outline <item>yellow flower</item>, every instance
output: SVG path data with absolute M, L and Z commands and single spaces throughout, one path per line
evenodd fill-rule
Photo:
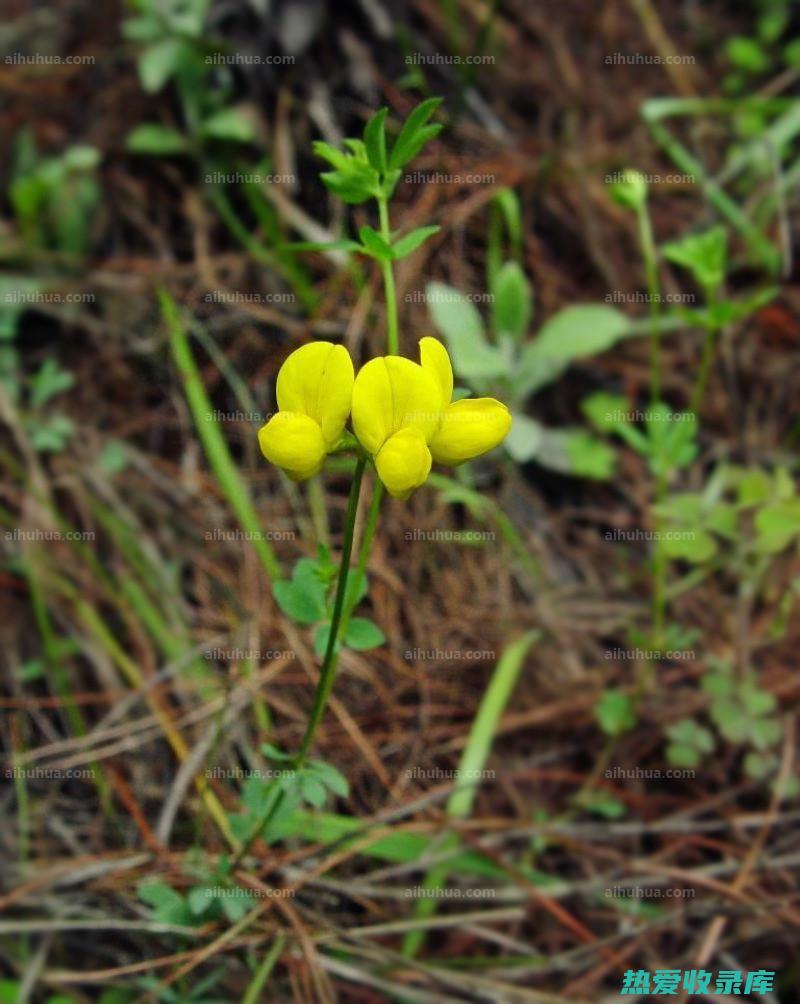
M 437 339 L 426 337 L 420 341 L 420 365 L 396 355 L 373 359 L 361 369 L 355 381 L 352 402 L 353 429 L 361 444 L 374 458 L 378 475 L 392 497 L 405 499 L 427 479 L 433 460 L 453 467 L 491 450 L 505 438 L 511 426 L 511 414 L 503 404 L 493 399 L 466 399 L 452 403 L 453 374 L 446 348 Z
M 259 446 L 267 460 L 284 470 L 293 481 L 306 480 L 320 471 L 327 455 L 340 439 L 350 412 L 354 380 L 353 365 L 346 348 L 323 341 L 316 341 L 302 346 L 289 355 L 279 371 L 277 382 L 277 399 L 279 411 L 258 432 Z

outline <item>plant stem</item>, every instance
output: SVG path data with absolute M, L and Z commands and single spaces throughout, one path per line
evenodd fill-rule
M 651 323 L 650 357 L 651 365 L 650 381 L 651 385 L 651 399 L 653 403 L 659 401 L 661 390 L 661 365 L 659 317 L 660 311 L 660 287 L 656 252 L 650 219 L 646 203 L 643 203 L 637 213 L 641 246 L 644 260 L 649 300 L 649 311 Z
M 716 342 L 717 326 L 710 322 L 705 332 L 703 350 L 697 378 L 691 395 L 689 409 L 696 415 L 703 402 Z M 710 286 L 706 291 L 707 305 L 711 316 L 715 304 L 716 296 L 714 288 Z
M 667 579 L 668 563 L 663 544 L 664 522 L 661 517 L 656 517 L 655 524 L 657 533 L 653 563 L 653 627 L 654 645 L 660 650 L 663 643 L 666 617 L 667 597 Z M 665 477 L 661 476 L 657 480 L 655 500 L 657 505 L 661 502 L 666 494 L 667 484 Z M 652 664 L 649 664 L 648 676 L 652 676 Z
M 391 261 L 384 261 L 381 265 L 385 292 L 387 319 L 387 342 L 388 354 L 395 355 L 399 353 L 398 316 L 393 268 Z M 388 202 L 384 194 L 377 198 L 379 210 L 380 228 L 381 235 L 387 243 L 391 244 L 391 232 L 389 223 Z
M 264 985 L 280 956 L 286 942 L 286 936 L 278 935 L 269 950 L 264 957 L 260 965 L 239 1004 L 258 1004 L 259 1000 L 263 999 L 261 995 Z
M 342 620 L 354 533 L 354 529 L 361 484 L 366 461 L 364 457 L 359 457 L 354 474 L 345 521 L 343 546 L 330 632 L 324 657 L 310 718 L 298 753 L 292 762 L 295 769 L 302 766 L 306 758 L 316 730 L 325 710 L 335 677 L 336 665 L 336 645 Z

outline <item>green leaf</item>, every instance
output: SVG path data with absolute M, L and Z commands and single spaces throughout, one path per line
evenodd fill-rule
M 430 237 L 439 232 L 441 228 L 438 226 L 429 226 L 415 229 L 395 242 L 392 247 L 394 258 L 399 260 L 405 258 L 418 248 Z
M 98 459 L 99 466 L 104 473 L 112 476 L 121 472 L 128 464 L 129 457 L 126 445 L 122 441 L 113 439 L 107 442 L 103 448 Z
M 101 152 L 95 147 L 85 144 L 75 144 L 64 153 L 62 159 L 65 168 L 71 171 L 94 171 L 99 165 L 102 158 Z
M 767 71 L 769 67 L 769 56 L 755 39 L 743 36 L 735 36 L 728 39 L 725 45 L 725 51 L 733 66 L 749 74 L 759 74 Z
M 318 659 L 323 659 L 325 655 L 330 635 L 331 628 L 330 624 L 320 624 L 315 630 L 313 638 L 313 650 Z M 341 648 L 341 638 L 337 644 L 337 649 Z
M 388 111 L 388 107 L 383 107 L 371 117 L 364 130 L 364 141 L 368 159 L 373 168 L 382 174 L 386 173 L 387 163 L 385 124 Z
M 700 755 L 712 752 L 714 748 L 714 738 L 710 731 L 691 718 L 684 718 L 668 727 L 665 731 L 673 746 L 683 750 L 694 750 L 697 756 L 693 763 L 686 763 L 685 766 L 695 766 L 700 759 Z
M 587 790 L 574 799 L 575 804 L 589 812 L 607 819 L 621 819 L 625 814 L 625 807 L 623 803 L 606 792 L 599 790 Z
M 749 717 L 736 700 L 728 698 L 720 698 L 713 702 L 710 709 L 710 715 L 724 737 L 732 742 L 744 742 L 748 737 L 751 730 L 751 721 Z
M 649 407 L 645 417 L 645 423 L 647 434 L 647 454 L 651 471 L 657 476 L 667 477 L 677 470 L 688 465 L 696 456 L 698 449 L 696 441 L 697 427 L 697 416 L 690 412 L 673 412 L 664 402 L 659 402 Z
M 410 114 L 406 120 L 393 146 L 389 159 L 388 165 L 391 170 L 401 168 L 416 155 L 429 139 L 433 138 L 441 129 L 440 125 L 425 126 L 427 122 L 442 102 L 443 98 L 430 98 L 418 105 Z
M 279 580 L 273 584 L 273 593 L 280 608 L 287 616 L 301 624 L 313 624 L 323 619 L 326 613 L 325 588 L 316 573 L 317 566 L 313 559 L 305 558 L 299 560 L 293 571 L 291 580 Z
M 582 430 L 561 430 L 563 437 L 563 442 L 568 464 L 568 472 L 576 476 L 602 480 L 611 479 L 615 470 L 617 457 L 613 448 Z M 547 457 L 547 438 L 546 436 L 543 463 Z
M 57 453 L 63 450 L 74 431 L 74 424 L 71 419 L 63 415 L 58 414 L 45 421 L 37 420 L 29 430 L 30 443 L 36 451 Z
M 32 377 L 31 382 L 30 404 L 33 409 L 38 409 L 48 402 L 51 398 L 74 385 L 74 377 L 71 372 L 60 369 L 56 360 L 52 357 L 48 357 L 42 365 L 39 371 Z
M 701 529 L 687 532 L 692 536 L 685 535 L 684 531 L 669 530 L 661 539 L 660 543 L 663 554 L 672 559 L 683 560 L 693 564 L 702 564 L 712 559 L 718 551 L 717 544 L 712 535 Z
M 326 800 L 326 791 L 321 781 L 314 777 L 304 773 L 301 779 L 300 784 L 303 799 L 316 808 L 320 809 L 324 807 Z
M 595 716 L 598 723 L 605 733 L 612 736 L 618 736 L 634 727 L 637 721 L 635 709 L 630 697 L 622 691 L 606 690 L 602 695 L 595 708 Z
M 545 323 L 534 340 L 526 345 L 521 352 L 514 382 L 515 397 L 520 398 L 530 394 L 554 380 L 574 361 L 606 351 L 623 338 L 633 334 L 631 324 L 627 317 L 614 307 L 604 304 L 587 304 L 564 308 Z
M 358 651 L 373 649 L 384 644 L 386 639 L 380 628 L 369 619 L 357 617 L 352 617 L 348 624 L 344 640 L 346 645 Z
M 205 886 L 200 886 L 191 888 L 187 895 L 187 902 L 191 911 L 194 916 L 199 916 L 206 912 L 213 906 L 215 899 L 213 895 L 213 890 Z
M 157 123 L 143 123 L 129 133 L 126 140 L 126 146 L 128 150 L 134 153 L 158 155 L 180 154 L 186 151 L 188 145 L 185 137 L 175 130 Z
M 315 154 L 328 162 L 338 171 L 346 170 L 348 168 L 349 160 L 348 154 L 321 140 L 317 140 L 312 143 L 312 148 Z
M 700 754 L 694 747 L 683 745 L 679 743 L 669 743 L 666 749 L 666 756 L 668 761 L 675 766 L 691 768 L 698 766 L 702 758 Z
M 772 493 L 772 483 L 768 474 L 757 467 L 744 473 L 737 486 L 737 497 L 741 506 L 760 505 L 768 500 Z
M 755 545 L 760 552 L 768 554 L 776 554 L 782 551 L 800 535 L 800 499 L 791 499 L 765 506 L 756 513 L 754 521 L 757 534 Z
M 497 274 L 492 290 L 493 296 L 491 322 L 492 331 L 496 334 L 507 334 L 520 342 L 526 334 L 532 313 L 532 291 L 524 272 L 517 262 L 509 261 L 502 266 Z
M 586 417 L 597 430 L 605 433 L 618 432 L 621 427 L 629 424 L 630 404 L 625 396 L 599 391 L 585 398 L 581 404 L 581 409 Z
M 778 765 L 777 757 L 776 756 L 754 751 L 750 751 L 745 757 L 743 763 L 745 774 L 752 779 L 762 781 L 777 771 Z
M 512 416 L 512 425 L 503 445 L 511 457 L 518 463 L 528 462 L 538 456 L 544 439 L 544 430 L 541 424 L 525 415 L 514 412 Z
M 345 600 L 345 609 L 349 611 L 354 609 L 366 596 L 368 589 L 368 579 L 365 573 L 351 570 L 348 577 Z
M 382 262 L 394 260 L 395 255 L 393 249 L 383 238 L 378 232 L 368 225 L 364 225 L 359 230 L 359 236 L 363 246 L 361 251 Z
M 261 747 L 262 753 L 269 759 L 278 762 L 289 762 L 294 759 L 294 755 L 289 753 L 285 753 L 273 744 L 267 743 L 263 743 Z
M 193 916 L 186 902 L 178 892 L 162 882 L 144 882 L 138 886 L 137 890 L 139 898 L 153 908 L 153 918 L 156 922 L 189 926 L 193 923 Z
M 732 695 L 734 688 L 734 682 L 730 672 L 717 671 L 705 673 L 701 681 L 701 687 L 711 698 L 724 698 Z
M 234 894 L 223 896 L 220 900 L 223 912 L 230 923 L 235 923 L 241 919 L 253 905 L 255 901 L 253 895 L 238 888 Z
M 338 165 L 337 170 L 321 174 L 322 181 L 332 193 L 349 204 L 358 204 L 377 196 L 380 192 L 380 182 L 379 175 L 366 159 L 366 150 L 362 154 L 360 148 L 356 146 L 357 153 L 346 154 L 335 151 Z M 333 149 L 330 145 L 317 143 L 313 146 L 319 154 L 329 160 Z M 349 141 L 353 144 L 359 141 Z
M 184 45 L 180 40 L 172 38 L 164 38 L 150 45 L 141 53 L 138 63 L 139 78 L 144 91 L 150 94 L 155 94 L 162 88 L 178 68 L 185 53 Z
M 756 748 L 762 750 L 767 749 L 776 745 L 780 739 L 782 731 L 780 723 L 774 719 L 768 718 L 760 718 L 751 722 L 750 740 Z
M 223 109 L 204 121 L 201 127 L 201 134 L 206 137 L 227 141 L 243 143 L 254 142 L 255 134 L 252 122 L 237 108 L 230 107 Z
M 138 42 L 151 42 L 160 38 L 164 29 L 155 18 L 143 16 L 128 18 L 122 23 L 121 34 L 126 40 Z
M 485 340 L 483 323 L 477 309 L 454 288 L 438 282 L 432 282 L 426 286 L 426 298 L 432 318 L 437 329 L 446 341 L 455 372 L 465 379 L 492 379 L 507 373 L 508 364 L 502 353 Z
M 309 767 L 322 783 L 335 794 L 343 798 L 347 797 L 349 793 L 349 784 L 341 772 L 331 765 L 323 761 L 311 761 Z
M 22 988 L 22 984 L 15 980 L 2 979 L 0 982 L 0 1004 L 17 1004 L 20 998 L 20 992 Z
M 668 260 L 689 270 L 699 285 L 707 289 L 715 290 L 723 283 L 726 273 L 727 247 L 727 232 L 723 226 L 716 226 L 700 234 L 690 235 L 680 240 L 665 245 L 662 250 L 664 257 Z

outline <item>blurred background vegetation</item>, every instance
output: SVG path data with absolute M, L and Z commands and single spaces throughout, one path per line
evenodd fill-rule
M 788 1003 L 800 999 L 796 746 L 800 580 L 797 215 L 800 180 L 800 10 L 792 1 L 584 0 L 137 0 L 116 2 L 5 0 L 0 45 L 0 585 L 2 592 L 0 1002 L 581 1001 L 616 1000 L 625 969 L 772 970 L 775 988 L 750 998 Z M 418 338 L 435 333 L 449 345 L 460 394 L 495 394 L 514 410 L 514 432 L 498 452 L 455 472 L 437 472 L 409 503 L 386 502 L 368 570 L 370 593 L 350 622 L 338 680 L 301 800 L 249 841 L 287 750 L 297 749 L 311 708 L 350 478 L 344 459 L 306 486 L 294 486 L 260 458 L 255 432 L 275 409 L 274 376 L 289 351 L 316 337 L 345 344 L 357 362 L 385 352 L 387 326 L 378 264 L 353 252 L 353 235 L 379 221 L 369 205 L 343 205 L 324 186 L 318 140 L 338 149 L 384 104 L 391 136 L 421 100 L 441 95 L 430 140 L 398 181 L 391 226 L 441 228 L 396 265 L 401 353 L 415 357 Z

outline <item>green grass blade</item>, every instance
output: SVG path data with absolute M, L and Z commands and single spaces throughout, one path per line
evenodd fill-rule
M 263 538 L 260 523 L 250 493 L 235 464 L 218 424 L 207 419 L 213 416 L 213 410 L 202 380 L 174 299 L 163 289 L 159 291 L 161 309 L 169 330 L 172 355 L 182 380 L 186 396 L 196 427 L 212 469 L 232 509 L 243 529 L 247 532 L 269 578 L 274 581 L 281 577 L 280 564 L 269 542 Z
M 537 631 L 529 631 L 506 647 L 498 662 L 472 725 L 459 765 L 458 777 L 466 779 L 467 783 L 456 787 L 447 804 L 447 815 L 454 819 L 464 819 L 471 813 L 478 785 L 469 779 L 479 776 L 488 758 L 499 721 L 507 705 L 528 651 L 541 634 Z M 433 892 L 442 888 L 453 868 L 452 861 L 437 865 L 428 871 L 422 883 L 422 888 Z M 403 954 L 409 957 L 416 955 L 424 942 L 425 930 L 418 928 L 407 933 L 403 946 Z M 415 917 L 419 919 L 432 916 L 436 911 L 437 899 L 432 896 L 419 899 L 416 904 Z M 458 846 L 458 838 L 450 833 L 439 850 L 445 851 Z

